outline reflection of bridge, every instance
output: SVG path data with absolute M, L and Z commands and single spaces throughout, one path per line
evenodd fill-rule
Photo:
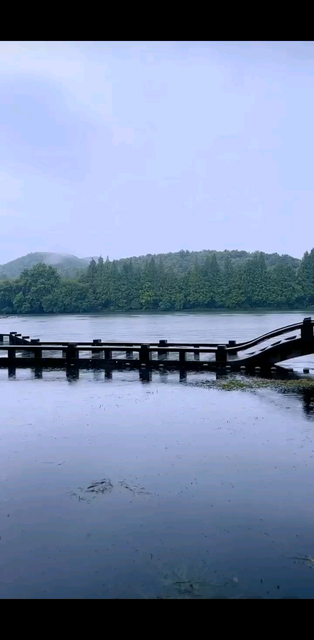
M 267 333 L 253 340 L 237 343 L 232 340 L 225 344 L 209 343 L 173 343 L 162 340 L 148 344 L 137 342 L 112 342 L 97 340 L 86 342 L 60 342 L 35 340 L 17 333 L 0 334 L 0 367 L 51 367 L 56 368 L 65 367 L 88 368 L 156 368 L 190 370 L 201 370 L 205 369 L 213 371 L 222 369 L 236 371 L 243 369 L 250 371 L 255 369 L 268 370 L 279 363 L 289 359 L 314 353 L 313 320 L 306 317 L 302 322 L 289 325 Z

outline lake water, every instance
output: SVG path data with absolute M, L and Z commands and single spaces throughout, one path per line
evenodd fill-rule
M 110 380 L 103 371 L 80 372 L 79 378 L 67 378 L 64 371 L 44 371 L 40 379 L 31 370 L 17 369 L 15 377 L 0 369 L 1 409 L 0 440 L 0 598 L 269 598 L 314 598 L 313 492 L 314 488 L 314 416 L 312 394 L 282 393 L 275 388 L 227 391 L 205 385 L 215 379 L 215 373 L 189 373 L 185 382 L 180 382 L 178 373 L 153 373 L 151 382 L 141 383 L 138 372 L 114 372 Z M 311 312 L 296 313 L 149 314 L 1 318 L 1 332 L 13 331 L 45 339 L 85 340 L 97 338 L 113 340 L 158 340 L 204 342 L 247 339 L 302 319 Z M 295 370 L 302 370 L 305 362 L 314 369 L 314 358 L 307 357 L 294 363 Z

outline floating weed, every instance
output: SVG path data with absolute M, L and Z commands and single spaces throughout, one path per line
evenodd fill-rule
M 145 487 L 133 483 L 131 484 L 124 479 L 115 483 L 109 478 L 104 478 L 100 480 L 93 482 L 85 489 L 82 487 L 78 487 L 77 492 L 68 492 L 68 496 L 77 498 L 80 501 L 84 500 L 89 503 L 98 496 L 102 494 L 108 494 L 117 489 L 121 491 L 121 489 L 131 492 L 135 498 L 136 497 L 150 496 L 152 495 Z M 83 494 L 88 494 L 85 498 Z M 93 493 L 92 497 L 89 496 Z
M 238 581 L 237 578 L 231 579 L 225 579 L 220 582 L 217 581 L 216 577 L 209 579 L 209 570 L 207 566 L 196 567 L 182 564 L 172 570 L 168 571 L 159 570 L 158 573 L 161 586 L 161 595 L 142 594 L 144 598 L 152 599 L 208 599 L 217 598 L 221 593 L 221 597 L 227 597 L 223 591 L 231 587 L 236 587 Z
M 220 389 L 226 391 L 238 391 L 236 390 L 253 391 L 266 388 L 273 389 L 284 393 L 286 392 L 297 393 L 306 390 L 314 392 L 314 380 L 304 379 L 277 379 L 279 380 L 250 377 L 245 378 L 235 377 L 231 377 L 226 379 L 220 379 L 216 380 L 192 383 L 195 386 L 207 388 Z
M 311 555 L 304 555 L 298 554 L 300 555 L 289 557 L 289 558 L 295 561 L 301 562 L 302 563 L 310 567 L 310 568 L 314 568 L 314 558 L 311 557 Z

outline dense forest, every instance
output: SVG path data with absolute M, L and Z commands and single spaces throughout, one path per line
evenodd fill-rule
M 118 260 L 91 259 L 87 268 L 78 270 L 75 277 L 64 277 L 55 266 L 40 263 L 22 271 L 15 279 L 1 279 L 0 284 L 0 314 L 52 313 L 75 313 L 105 311 L 157 310 L 161 311 L 233 309 L 283 309 L 314 306 L 314 248 L 310 253 L 306 252 L 301 261 L 291 257 L 257 252 L 253 254 L 234 251 L 216 252 L 212 251 L 193 253 L 187 252 Z

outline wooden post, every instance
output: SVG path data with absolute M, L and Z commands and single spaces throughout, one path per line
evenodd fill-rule
M 101 353 L 104 351 L 99 349 L 100 350 L 95 350 L 92 352 L 94 356 L 101 357 Z M 102 343 L 101 339 L 94 339 L 93 341 L 93 345 L 97 345 Z
M 112 351 L 109 349 L 105 349 L 105 360 L 111 360 L 112 358 Z
M 308 318 L 304 318 L 302 327 L 301 328 L 301 339 L 306 341 L 313 340 L 313 327 L 311 317 L 306 317 Z
M 105 379 L 112 380 L 112 371 L 108 369 L 105 369 Z
M 26 344 L 30 344 L 30 341 L 29 336 L 22 336 L 22 341 L 24 345 Z M 28 357 L 29 355 L 29 354 L 28 350 L 22 350 L 22 353 L 23 357 Z
M 163 360 L 167 359 L 168 355 L 168 352 L 165 350 L 159 350 L 158 353 L 158 359 L 161 360 L 161 359 Z M 159 347 L 167 346 L 167 340 L 159 340 Z
M 35 360 L 41 359 L 42 357 L 42 349 L 40 345 L 39 347 L 35 347 L 34 350 L 34 356 Z
M 14 361 L 16 356 L 16 349 L 8 349 L 8 357 L 9 361 Z
M 31 339 L 30 343 L 33 345 L 38 345 L 40 343 L 40 339 Z M 37 352 L 38 354 L 37 356 L 36 352 L 37 351 L 35 348 L 33 352 L 33 357 L 36 358 L 41 358 L 42 354 L 42 351 L 40 355 L 39 351 Z
M 225 345 L 219 345 L 217 346 L 216 355 L 216 363 L 219 365 L 217 366 L 222 366 L 226 365 L 227 361 L 227 354 Z
M 3 343 L 4 339 L 4 335 L 2 334 L 0 334 L 0 342 Z
M 186 352 L 182 349 L 180 349 L 179 354 L 179 359 L 180 365 L 185 365 L 185 361 L 187 360 L 185 360 Z
M 142 344 L 140 348 L 139 356 L 140 364 L 145 366 L 149 364 L 150 357 L 149 346 L 151 345 L 146 344 Z
M 9 343 L 10 345 L 14 345 L 15 343 L 15 338 L 16 332 L 10 332 L 9 337 Z
M 133 358 L 133 350 L 127 349 L 126 352 L 126 358 Z
M 72 360 L 77 360 L 79 357 L 79 351 L 77 348 L 77 343 L 71 342 L 69 342 L 66 351 L 66 359 L 67 361 Z
M 200 356 L 199 351 L 194 351 L 194 360 L 199 360 L 200 358 Z M 198 349 L 199 347 L 199 345 L 193 345 L 194 347 L 194 349 Z
M 181 382 L 185 382 L 187 379 L 187 373 L 185 369 L 180 369 L 179 376 L 179 381 Z
M 233 347 L 236 346 L 236 341 L 234 340 L 229 340 L 228 345 L 229 347 Z M 237 353 L 239 352 L 235 351 L 231 354 L 233 355 L 237 355 Z

